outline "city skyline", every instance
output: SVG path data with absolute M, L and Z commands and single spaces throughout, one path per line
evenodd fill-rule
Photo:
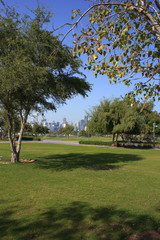
M 74 122 L 70 122 L 66 120 L 68 119 L 65 117 L 60 121 L 58 121 L 58 122 L 54 120 L 50 121 L 47 120 L 43 114 L 43 117 L 39 119 L 38 120 L 39 115 L 40 114 L 36 113 L 34 114 L 33 114 L 31 119 L 28 121 L 32 126 L 37 123 L 45 127 L 48 127 L 51 132 L 55 132 L 62 128 L 66 127 L 67 124 L 74 126 L 74 130 L 77 131 L 86 130 L 87 122 L 88 122 L 88 118 L 87 114 L 83 119 L 80 119 L 73 123 Z

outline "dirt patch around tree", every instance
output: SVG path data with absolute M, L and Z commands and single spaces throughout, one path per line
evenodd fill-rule
M 23 163 L 33 163 L 37 161 L 38 160 L 28 159 L 22 159 L 18 162 Z M 12 163 L 9 161 L 0 161 L 0 164 L 7 165 Z
M 11 164 L 11 162 L 7 161 L 0 161 L 0 164 Z
M 20 162 L 23 163 L 33 163 L 37 161 L 38 160 L 28 159 L 21 159 Z

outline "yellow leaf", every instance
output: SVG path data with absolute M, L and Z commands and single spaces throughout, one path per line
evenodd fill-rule
M 92 54 L 92 59 L 95 60 L 99 59 L 98 58 L 98 55 L 95 53 Z

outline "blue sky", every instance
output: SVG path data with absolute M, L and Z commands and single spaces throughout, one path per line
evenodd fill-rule
M 78 120 L 83 119 L 86 112 L 90 110 L 92 106 L 98 105 L 103 98 L 107 98 L 111 99 L 122 96 L 126 93 L 132 89 L 127 87 L 122 84 L 109 84 L 107 77 L 102 76 L 95 78 L 94 77 L 91 71 L 87 70 L 83 70 L 83 71 L 87 77 L 87 81 L 93 85 L 92 92 L 88 93 L 88 97 L 84 98 L 80 96 L 77 96 L 67 102 L 66 105 L 60 106 L 57 110 L 57 112 L 52 112 L 50 111 L 44 114 L 48 121 L 60 121 L 60 123 L 65 116 L 68 121 L 74 123 Z M 86 10 L 89 5 L 89 2 L 85 0 L 8 0 L 4 1 L 10 5 L 14 5 L 19 11 L 25 13 L 27 8 L 32 9 L 36 7 L 38 1 L 41 6 L 49 7 L 47 8 L 53 13 L 52 22 L 48 27 L 52 28 L 53 25 L 55 29 L 56 28 L 62 25 L 67 22 L 72 22 L 71 17 L 71 11 L 75 9 L 81 9 L 82 11 Z M 72 47 L 72 40 L 73 42 L 72 33 L 65 39 L 64 44 Z M 65 28 L 58 31 L 57 33 L 63 33 L 67 32 L 68 28 Z M 156 102 L 156 110 L 160 112 L 160 104 Z M 81 26 L 83 25 L 83 22 L 80 22 Z

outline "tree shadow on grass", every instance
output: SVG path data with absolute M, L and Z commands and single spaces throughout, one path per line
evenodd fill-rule
M 28 222 L 24 219 L 19 220 L 14 222 L 12 219 L 13 212 L 7 212 L 0 218 L 1 234 L 1 240 L 11 239 L 18 240 L 27 240 L 31 239 L 42 240 L 110 240 L 130 240 L 133 234 L 139 234 L 147 230 L 156 230 L 159 226 L 160 222 L 156 221 L 154 218 L 147 215 L 140 215 L 132 214 L 124 210 L 118 210 L 113 206 L 107 207 L 103 207 L 95 208 L 84 202 L 72 202 L 70 205 L 62 207 L 61 209 L 52 208 L 48 209 L 42 213 L 37 216 L 33 218 L 32 222 Z
M 20 226 L 20 221 L 14 219 L 14 215 L 16 211 L 17 208 L 18 210 L 18 206 L 13 206 L 9 208 L 9 209 L 1 211 L 0 214 L 0 239 L 1 239 L 5 238 L 4 239 L 8 240 L 9 239 L 5 237 L 8 236 L 8 233 L 14 231 L 15 226 Z M 5 202 L 0 200 L 0 205 L 6 204 L 7 200 Z M 12 237 L 11 239 L 13 239 Z
M 36 166 L 40 168 L 47 169 L 52 169 L 58 171 L 67 170 L 71 170 L 79 168 L 82 168 L 94 170 L 112 170 L 117 169 L 123 166 L 123 164 L 130 162 L 142 160 L 141 156 L 129 154 L 121 154 L 107 153 L 87 154 L 73 153 L 69 153 L 71 154 L 67 154 L 49 155 L 44 157 L 40 157 L 37 162 Z

